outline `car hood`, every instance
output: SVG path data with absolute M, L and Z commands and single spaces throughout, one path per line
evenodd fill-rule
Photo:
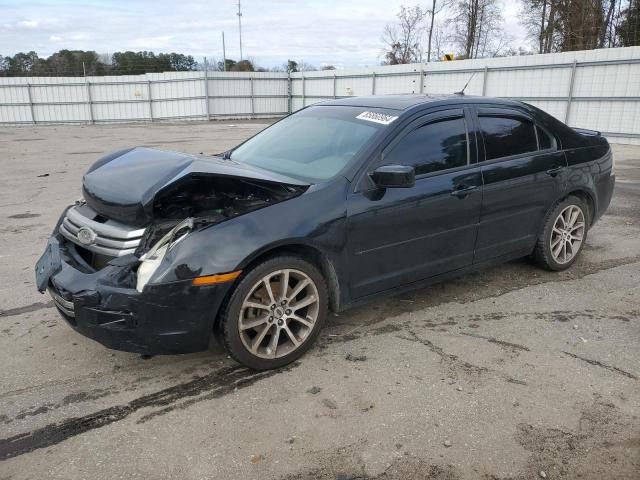
M 292 178 L 245 164 L 238 163 L 215 156 L 203 156 L 138 147 L 131 149 L 117 151 L 100 159 L 92 165 L 83 178 L 83 192 L 85 200 L 95 211 L 106 217 L 132 225 L 147 225 L 153 218 L 153 201 L 157 194 L 189 176 L 197 175 L 203 176 L 227 177 L 257 181 L 262 183 L 297 186 L 304 186 L 308 184 Z

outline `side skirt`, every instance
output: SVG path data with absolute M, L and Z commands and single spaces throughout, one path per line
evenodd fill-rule
M 434 276 L 418 281 L 358 298 L 347 303 L 341 304 L 338 312 L 342 312 L 352 308 L 366 304 L 384 297 L 393 296 L 426 287 L 427 286 L 463 276 L 466 274 L 482 270 L 488 267 L 498 265 L 516 259 L 528 256 L 532 253 L 532 248 L 526 248 L 501 256 L 486 260 L 480 263 Z

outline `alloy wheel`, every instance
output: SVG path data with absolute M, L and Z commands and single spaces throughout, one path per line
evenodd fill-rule
M 569 205 L 561 211 L 554 223 L 550 239 L 550 249 L 553 259 L 559 264 L 565 264 L 571 261 L 579 251 L 584 238 L 586 224 L 584 214 L 581 208 L 575 205 Z
M 242 303 L 238 325 L 240 336 L 244 347 L 252 354 L 262 358 L 278 358 L 290 354 L 303 344 L 313 329 L 319 313 L 319 296 L 317 288 L 312 279 L 302 271 L 293 269 L 283 269 L 269 273 L 256 282 Z

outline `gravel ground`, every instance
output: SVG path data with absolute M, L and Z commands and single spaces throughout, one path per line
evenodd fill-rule
M 618 183 L 610 211 L 591 231 L 582 256 L 569 272 L 553 274 L 519 261 L 332 316 L 317 346 L 298 362 L 283 371 L 254 373 L 237 366 L 215 342 L 209 351 L 191 355 L 144 358 L 138 355 L 111 351 L 73 332 L 56 313 L 49 298 L 36 293 L 32 269 L 62 208 L 79 197 L 82 173 L 99 155 L 116 148 L 141 145 L 199 153 L 221 152 L 265 126 L 257 121 L 139 125 L 3 127 L 0 131 L 0 153 L 3 169 L 0 186 L 0 479 L 111 479 L 115 478 L 198 479 L 425 479 L 640 478 L 640 147 L 616 146 Z

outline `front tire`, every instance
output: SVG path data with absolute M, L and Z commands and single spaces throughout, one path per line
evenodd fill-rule
M 243 276 L 225 306 L 221 317 L 223 340 L 232 358 L 246 366 L 259 371 L 281 367 L 297 359 L 309 349 L 318 335 L 327 316 L 328 296 L 325 279 L 319 269 L 305 259 L 295 256 L 278 256 L 265 261 L 255 266 Z
M 544 226 L 533 253 L 533 258 L 541 267 L 554 271 L 560 271 L 568 269 L 576 260 L 586 241 L 590 217 L 588 207 L 580 197 L 570 196 L 554 206 L 546 217 Z

